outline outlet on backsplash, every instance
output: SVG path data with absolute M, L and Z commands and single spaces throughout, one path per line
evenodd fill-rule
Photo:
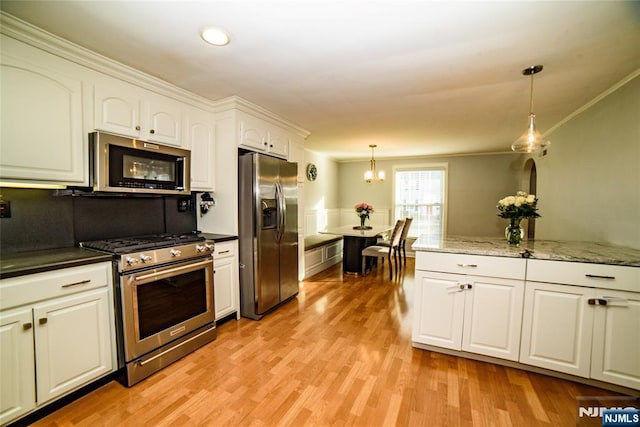
M 11 218 L 11 210 L 10 201 L 6 201 L 1 198 L 1 195 L 0 197 L 0 218 Z

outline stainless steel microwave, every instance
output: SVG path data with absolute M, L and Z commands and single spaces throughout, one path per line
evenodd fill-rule
M 90 151 L 90 177 L 94 191 L 103 192 L 115 192 L 186 195 L 190 193 L 190 151 L 183 149 L 100 132 L 89 133 Z

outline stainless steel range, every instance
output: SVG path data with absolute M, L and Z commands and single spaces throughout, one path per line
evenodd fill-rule
M 157 235 L 83 242 L 80 246 L 114 254 L 116 293 L 116 303 L 119 356 L 120 367 L 124 368 L 121 380 L 126 386 L 131 386 L 205 344 L 216 339 L 214 306 L 213 263 L 214 242 L 197 235 L 163 235 Z

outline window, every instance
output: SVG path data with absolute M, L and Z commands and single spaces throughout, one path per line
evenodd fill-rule
M 447 164 L 407 166 L 394 168 L 394 216 L 396 220 L 411 216 L 413 220 L 409 233 L 411 237 L 425 236 L 428 240 L 439 239 L 444 235 L 446 227 L 446 186 Z

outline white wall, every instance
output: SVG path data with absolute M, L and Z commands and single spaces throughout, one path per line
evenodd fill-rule
M 332 222 L 332 218 L 339 214 L 337 213 L 338 201 L 338 167 L 336 162 L 327 156 L 309 150 L 305 150 L 305 163 L 303 166 L 306 171 L 307 164 L 312 163 L 316 165 L 318 172 L 318 178 L 314 181 L 310 181 L 305 178 L 304 187 L 305 235 L 315 234 L 318 230 L 325 228 L 327 224 Z
M 373 203 L 375 209 L 389 209 L 391 219 L 393 216 L 392 207 L 393 199 L 392 176 L 393 166 L 436 163 L 437 164 L 448 163 L 448 196 L 447 235 L 482 236 L 504 236 L 505 221 L 497 216 L 496 204 L 498 200 L 519 190 L 518 186 L 522 155 L 509 153 L 504 154 L 458 156 L 380 160 L 376 159 L 377 168 L 386 172 L 387 179 L 382 183 L 367 184 L 363 178 L 364 171 L 369 168 L 369 161 L 353 162 L 344 162 L 339 164 L 339 203 L 342 208 L 349 208 L 359 202 Z
M 542 217 L 536 221 L 536 238 L 603 242 L 640 248 L 640 76 L 634 79 L 554 130 L 549 136 L 551 143 L 549 153 L 545 158 L 534 159 L 537 165 L 539 206 Z

